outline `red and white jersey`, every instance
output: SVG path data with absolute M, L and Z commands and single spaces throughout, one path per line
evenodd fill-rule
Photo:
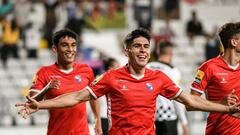
M 127 66 L 115 70 L 111 70 L 106 73 L 101 77 L 96 79 L 94 83 L 88 87 L 89 92 L 96 98 L 100 97 L 106 94 L 107 96 L 108 109 L 108 113 L 110 121 L 109 135 L 155 135 L 154 118 L 155 109 L 156 103 L 156 99 L 159 94 L 169 99 L 173 99 L 181 94 L 182 90 L 171 81 L 165 74 L 160 71 L 156 71 L 146 68 L 144 76 L 140 78 L 130 74 Z
M 49 91 L 48 92 L 45 97 L 47 99 L 51 99 L 60 95 L 71 92 L 77 91 L 82 89 L 88 85 L 93 81 L 94 77 L 92 70 L 88 65 L 82 64 L 74 63 L 72 72 L 66 73 L 62 72 L 57 66 L 56 64 L 40 68 L 38 72 L 37 72 L 35 76 L 35 80 L 31 88 L 31 90 L 36 90 L 36 91 L 40 90 L 46 86 L 50 80 L 55 79 L 59 80 L 61 84 L 60 85 L 60 89 L 53 89 Z M 58 109 L 51 109 L 49 110 L 50 116 L 48 126 L 48 135 L 90 135 L 87 118 L 86 111 L 86 107 L 85 103 L 82 103 L 70 108 Z
M 240 71 L 240 66 L 232 67 L 225 62 L 223 58 L 219 55 L 218 57 L 211 59 L 208 61 L 202 64 L 198 70 L 196 75 L 195 80 L 192 84 L 191 90 L 206 94 L 206 98 L 211 101 L 222 101 L 225 97 L 233 91 L 231 90 L 235 90 L 235 94 L 239 97 L 240 97 L 240 83 L 239 79 Z M 210 113 L 207 122 L 206 134 L 209 135 L 224 135 L 228 134 L 235 135 L 239 135 L 240 133 L 240 119 L 238 119 L 227 114 L 217 113 Z

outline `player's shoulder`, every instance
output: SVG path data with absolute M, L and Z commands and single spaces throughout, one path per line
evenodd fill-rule
M 199 68 L 204 69 L 209 69 L 214 68 L 220 64 L 221 64 L 220 59 L 219 57 L 215 57 L 215 58 L 210 59 L 202 63 L 199 67 Z
M 165 74 L 160 70 L 152 69 L 153 68 L 146 67 L 145 69 L 145 73 L 150 76 L 152 76 L 153 74 L 153 76 Z
M 43 66 L 41 66 L 38 70 L 38 72 L 41 72 L 50 70 L 56 67 L 55 62 L 54 64 Z
M 92 71 L 92 69 L 89 65 L 76 62 L 74 64 L 74 68 L 78 69 L 79 70 L 84 70 L 84 71 L 88 70 Z

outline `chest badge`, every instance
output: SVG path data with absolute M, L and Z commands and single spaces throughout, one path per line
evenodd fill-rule
M 146 83 L 146 85 L 147 89 L 151 92 L 153 89 L 153 85 L 150 83 Z
M 79 75 L 77 75 L 74 77 L 76 82 L 79 83 L 82 81 L 81 76 Z

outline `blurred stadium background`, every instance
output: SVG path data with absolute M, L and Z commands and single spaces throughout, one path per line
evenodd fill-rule
M 17 109 L 13 106 L 17 102 L 23 102 L 28 89 L 31 84 L 32 78 L 39 67 L 54 62 L 54 57 L 49 48 L 51 47 L 51 34 L 55 31 L 68 26 L 73 28 L 80 36 L 81 41 L 79 49 L 80 52 L 77 57 L 77 61 L 88 64 L 93 68 L 96 75 L 103 73 L 103 60 L 109 57 L 116 58 L 123 66 L 127 61 L 122 52 L 122 40 L 127 33 L 140 25 L 151 29 L 154 38 L 152 39 L 153 51 L 155 43 L 161 39 L 171 40 L 175 45 L 173 64 L 180 69 L 183 77 L 181 84 L 184 90 L 188 91 L 196 70 L 200 63 L 204 62 L 207 58 L 206 54 L 212 52 L 207 52 L 207 44 L 212 40 L 210 35 L 214 34 L 215 28 L 229 21 L 239 21 L 240 15 L 240 0 L 0 0 L 0 46 L 1 50 L 0 71 L 0 135 L 44 135 L 47 129 L 46 128 L 48 116 L 47 111 L 40 111 L 28 119 L 23 119 L 17 115 Z M 188 116 L 191 135 L 203 135 L 205 130 L 206 113 L 198 112 L 188 112 Z M 192 9 L 196 11 L 197 17 L 201 21 L 204 32 L 209 34 L 197 36 L 190 42 L 186 33 L 186 25 L 191 16 Z M 89 125 L 91 128 L 92 135 L 95 135 L 92 131 L 93 122 L 91 113 L 89 110 Z M 9 43 L 15 45 L 10 49 L 6 49 Z M 13 31 L 10 35 L 8 30 Z M 5 57 L 7 53 L 7 60 Z

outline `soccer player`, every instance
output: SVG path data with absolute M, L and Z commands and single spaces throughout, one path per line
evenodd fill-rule
M 185 107 L 181 104 L 175 101 L 172 101 L 164 97 L 159 95 L 157 98 L 156 104 L 155 121 L 156 131 L 156 135 L 178 135 L 177 125 L 178 123 L 178 119 L 180 119 L 183 133 L 183 135 L 188 135 L 189 133 L 188 123 L 186 115 L 186 111 Z M 172 43 L 168 41 L 163 40 L 159 42 L 158 55 L 158 61 L 151 62 L 147 64 L 147 68 L 148 67 L 155 70 L 159 70 L 166 74 L 169 78 L 171 78 L 178 86 L 181 80 L 181 76 L 180 72 L 177 68 L 172 65 L 173 49 L 174 47 Z
M 39 102 L 29 97 L 27 98 L 32 102 L 24 103 L 19 103 L 15 106 L 24 106 L 24 108 L 20 110 L 22 112 L 22 116 L 25 118 L 32 113 L 37 111 L 40 109 L 59 108 L 70 107 L 89 100 L 98 98 L 106 94 L 108 94 L 110 100 L 108 100 L 111 115 L 109 124 L 110 128 L 108 134 L 111 135 L 154 135 L 155 133 L 154 118 L 156 99 L 159 94 L 167 98 L 176 100 L 188 106 L 193 110 L 198 110 L 214 112 L 231 113 L 240 112 L 240 103 L 230 106 L 229 106 L 216 103 L 205 100 L 200 97 L 188 94 L 183 91 L 168 77 L 160 71 L 152 70 L 145 67 L 150 57 L 150 42 L 151 34 L 145 29 L 140 28 L 133 31 L 125 37 L 125 43 L 126 45 L 124 53 L 128 58 L 128 64 L 115 70 L 110 70 L 97 79 L 90 85 L 81 90 L 56 97 L 56 98 Z
M 93 71 L 90 67 L 84 64 L 81 64 L 74 62 L 77 51 L 78 40 L 77 34 L 72 31 L 68 29 L 64 29 L 59 31 L 54 34 L 52 39 L 53 43 L 52 50 L 57 56 L 57 61 L 53 64 L 48 66 L 44 66 L 39 69 L 35 76 L 34 82 L 30 89 L 29 95 L 33 97 L 38 100 L 46 99 L 51 99 L 63 94 L 70 93 L 82 89 L 91 83 L 94 79 Z M 86 111 L 86 107 L 85 103 L 82 103 L 70 108 L 58 109 L 49 109 L 49 113 L 50 115 L 48 124 L 48 128 L 47 135 L 90 135 L 88 124 Z M 95 131 L 99 134 L 101 134 L 101 123 L 100 119 L 99 106 L 97 100 L 91 100 L 90 103 L 92 109 L 96 120 Z M 44 95 L 41 90 L 46 89 L 47 86 L 50 90 Z
M 224 48 L 224 52 L 218 56 L 214 58 L 209 60 L 201 65 L 198 70 L 196 74 L 195 81 L 192 83 L 191 92 L 192 95 L 201 96 L 204 92 L 207 96 L 207 99 L 214 102 L 225 103 L 225 99 L 228 95 L 232 93 L 237 96 L 235 99 L 238 99 L 240 95 L 240 85 L 239 80 L 240 68 L 239 64 L 240 56 L 240 21 L 235 23 L 228 23 L 222 26 L 219 32 L 219 36 L 221 41 Z M 236 135 L 240 134 L 240 119 L 234 117 L 228 114 L 216 113 L 210 113 L 207 120 L 206 135 L 224 135 L 229 134 Z M 234 100 L 230 100 L 229 104 L 234 103 Z

